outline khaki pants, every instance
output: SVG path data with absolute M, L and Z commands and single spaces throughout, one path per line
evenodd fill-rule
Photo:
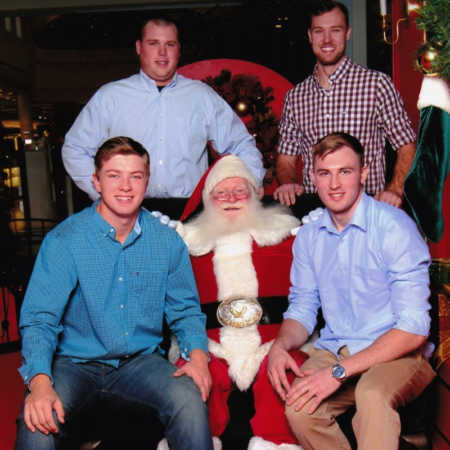
M 378 364 L 374 366 L 357 378 L 347 380 L 340 389 L 322 403 L 312 415 L 307 413 L 308 403 L 299 411 L 294 410 L 295 404 L 286 407 L 286 415 L 293 432 L 301 445 L 306 449 L 324 450 L 351 449 L 350 444 L 336 421 L 336 417 L 343 413 L 352 405 L 356 405 L 356 412 L 352 424 L 358 444 L 358 450 L 393 450 L 398 449 L 401 426 L 397 409 L 416 398 L 434 378 L 435 374 L 432 368 L 419 352 L 415 352 L 410 355 L 391 362 Z M 310 352 L 310 357 L 302 366 L 302 370 L 317 369 L 330 366 L 339 360 L 333 353 L 313 348 Z M 343 358 L 350 354 L 345 346 L 339 353 Z

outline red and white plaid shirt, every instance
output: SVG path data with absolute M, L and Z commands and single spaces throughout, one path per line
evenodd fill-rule
M 415 141 L 416 137 L 400 96 L 389 77 L 383 73 L 365 68 L 345 57 L 343 62 L 329 78 L 330 90 L 320 87 L 317 77 L 317 65 L 312 75 L 289 91 L 286 96 L 279 128 L 280 136 L 278 153 L 288 155 L 301 155 L 303 162 L 303 184 L 307 193 L 314 193 L 315 189 L 310 176 L 312 165 L 311 147 L 321 138 L 332 132 L 345 132 L 357 138 L 365 149 L 365 163 L 370 168 L 366 184 L 366 191 L 374 195 L 385 188 L 385 138 L 387 138 L 394 149 Z

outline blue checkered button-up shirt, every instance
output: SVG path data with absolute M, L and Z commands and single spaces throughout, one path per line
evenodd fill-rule
M 99 215 L 94 205 L 68 218 L 49 233 L 43 242 L 28 286 L 21 313 L 20 327 L 23 339 L 23 364 L 19 371 L 27 384 L 37 373 L 51 374 L 53 354 L 66 355 L 78 362 L 97 361 L 118 367 L 120 359 L 140 352 L 144 354 L 155 352 L 162 340 L 163 316 L 176 335 L 183 355 L 188 356 L 192 349 L 197 348 L 207 351 L 207 340 L 205 328 L 205 318 L 200 309 L 197 291 L 186 246 L 175 231 L 163 225 L 146 210 L 141 210 L 134 228 L 123 245 L 115 239 L 115 229 Z

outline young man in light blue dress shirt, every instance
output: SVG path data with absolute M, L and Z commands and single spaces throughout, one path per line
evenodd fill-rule
M 172 449 L 213 449 L 205 403 L 211 386 L 208 364 L 205 318 L 200 309 L 197 291 L 187 249 L 178 234 L 140 207 L 149 181 L 149 158 L 145 149 L 130 138 L 118 137 L 107 140 L 96 153 L 93 183 L 101 198 L 93 205 L 70 217 L 48 233 L 41 246 L 27 290 L 21 312 L 20 325 L 23 343 L 23 364 L 19 370 L 28 388 L 22 412 L 18 420 L 17 450 L 59 448 L 74 413 L 101 392 L 119 398 L 154 408 L 165 429 Z M 177 369 L 160 354 L 164 317 L 179 341 L 181 353 L 188 361 L 181 369 Z
M 434 372 L 422 354 L 429 331 L 429 252 L 413 221 L 402 211 L 366 195 L 363 187 L 369 170 L 363 164 L 363 148 L 355 138 L 343 133 L 332 133 L 313 147 L 313 167 L 311 175 L 321 200 L 327 208 L 320 218 L 300 228 L 293 247 L 294 259 L 291 271 L 291 285 L 288 308 L 280 332 L 269 353 L 269 376 L 276 391 L 286 401 L 286 414 L 290 425 L 300 444 L 306 449 L 351 449 L 350 444 L 334 419 L 355 404 L 356 412 L 352 422 L 359 449 L 398 449 L 401 426 L 397 409 L 418 396 L 434 377 Z M 299 370 L 287 352 L 304 344 L 315 327 L 319 307 L 323 311 L 324 325 L 310 352 L 310 357 Z M 286 370 L 292 370 L 297 377 L 292 385 L 287 382 Z
M 143 26 L 141 36 L 136 42 L 136 49 L 140 62 L 140 72 L 127 78 L 105 84 L 96 92 L 83 109 L 66 135 L 62 153 L 65 167 L 75 183 L 93 199 L 99 198 L 90 178 L 94 168 L 94 155 L 100 143 L 113 136 L 128 136 L 141 143 L 150 153 L 152 183 L 147 187 L 146 197 L 159 198 L 183 198 L 187 200 L 208 166 L 207 144 L 209 140 L 219 154 L 231 153 L 240 157 L 250 169 L 258 180 L 262 181 L 265 171 L 262 162 L 262 157 L 246 127 L 225 100 L 206 84 L 199 81 L 186 78 L 176 72 L 180 53 L 180 46 L 177 27 L 174 23 L 159 19 L 149 21 Z

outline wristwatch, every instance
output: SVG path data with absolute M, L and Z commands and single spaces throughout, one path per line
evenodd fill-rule
M 344 367 L 338 363 L 337 363 L 333 365 L 331 371 L 333 377 L 338 381 L 342 383 L 343 382 L 346 380 L 347 376 L 346 372 Z

